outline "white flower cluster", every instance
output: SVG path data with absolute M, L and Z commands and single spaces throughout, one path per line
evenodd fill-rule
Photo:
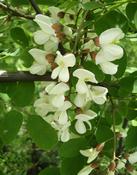
M 83 49 L 85 50 L 89 50 L 87 51 L 92 52 L 95 54 L 92 54 L 92 56 L 95 60 L 96 65 L 99 65 L 102 70 L 105 74 L 109 74 L 112 75 L 116 74 L 116 73 L 118 69 L 118 65 L 111 63 L 114 61 L 122 58 L 124 53 L 122 48 L 118 45 L 117 44 L 120 39 L 124 38 L 124 34 L 120 28 L 111 28 L 101 33 L 99 37 L 97 37 L 94 43 L 93 39 L 88 41 L 88 42 L 84 44 Z M 97 45 L 99 50 L 96 54 L 96 52 L 95 53 L 92 51 L 96 51 L 97 50 Z
M 34 33 L 34 40 L 38 45 L 43 46 L 43 50 L 36 48 L 31 49 L 29 52 L 32 56 L 34 58 L 34 62 L 30 68 L 31 74 L 44 75 L 47 71 L 51 71 L 51 79 L 53 79 L 53 82 L 46 86 L 46 88 L 40 96 L 40 98 L 35 101 L 34 105 L 36 113 L 45 118 L 46 121 L 50 123 L 52 127 L 58 131 L 58 137 L 60 141 L 64 142 L 68 141 L 71 137 L 70 129 L 71 121 L 75 120 L 75 129 L 78 134 L 85 134 L 88 126 L 91 131 L 92 126 L 90 121 L 96 117 L 98 117 L 96 113 L 90 109 L 91 102 L 101 105 L 105 103 L 108 91 L 106 87 L 99 86 L 94 74 L 90 71 L 76 65 L 76 58 L 73 53 L 69 53 L 64 55 L 59 51 L 58 47 L 60 42 L 62 45 L 62 40 L 64 36 L 72 36 L 72 30 L 67 26 L 62 25 L 59 21 L 60 18 L 64 17 L 64 24 L 71 23 L 67 18 L 74 14 L 71 12 L 67 13 L 55 7 L 49 7 L 50 17 L 40 14 L 35 17 L 34 21 L 39 25 L 40 29 Z M 119 46 L 113 43 L 124 37 L 123 32 L 117 28 L 112 28 L 102 33 L 99 37 L 99 45 L 100 49 L 96 56 L 96 64 L 99 64 L 104 73 L 108 74 L 112 74 L 116 73 L 117 69 L 117 65 L 110 62 L 119 59 L 123 56 L 123 49 Z M 74 98 L 73 100 L 70 98 L 72 87 L 69 86 L 70 82 L 70 79 L 72 76 L 77 78 L 76 87 L 74 91 Z M 84 49 L 95 50 L 90 47 L 94 45 L 93 39 L 84 44 Z M 75 111 L 76 115 L 75 115 L 74 119 L 70 118 L 68 111 L 70 109 Z M 71 68 L 75 66 L 77 68 Z M 71 74 L 70 71 L 70 67 L 71 69 Z
M 104 143 L 101 144 L 97 145 L 96 148 L 92 148 L 85 150 L 80 150 L 80 153 L 84 156 L 88 158 L 87 163 L 88 165 L 86 166 L 81 170 L 80 171 L 78 174 L 79 175 L 89 175 L 92 171 L 93 170 L 96 168 L 96 165 L 91 163 L 97 158 L 99 154 L 102 150 L 104 146 Z

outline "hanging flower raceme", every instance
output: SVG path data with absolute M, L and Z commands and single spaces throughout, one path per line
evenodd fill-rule
M 84 156 L 88 158 L 87 161 L 88 164 L 92 162 L 97 158 L 99 154 L 102 150 L 104 146 L 104 143 L 97 145 L 96 148 L 92 148 L 85 150 L 80 150 L 80 153 Z M 79 171 L 78 175 L 89 175 L 91 172 L 96 166 L 92 166 L 95 164 L 91 164 L 86 166 L 81 170 Z
M 34 74 L 43 75 L 47 72 L 46 71 L 50 70 L 50 68 L 51 66 L 46 58 L 47 55 L 48 57 L 48 53 L 46 51 L 35 48 L 34 48 L 30 50 L 29 51 L 30 55 L 31 54 L 35 61 L 34 62 L 30 68 L 29 69 L 30 73 Z
M 100 50 L 97 54 L 95 58 L 95 61 L 98 66 L 99 64 L 102 70 L 105 74 L 109 74 L 112 75 L 116 73 L 119 66 L 111 62 L 117 60 L 117 59 L 121 59 L 123 56 L 123 50 L 120 46 L 116 44 L 118 41 L 124 37 L 124 34 L 121 29 L 117 28 L 112 28 L 103 32 L 99 37 L 99 45 L 101 49 Z
M 108 92 L 107 88 L 99 86 L 96 86 L 97 82 L 96 78 L 95 80 L 95 75 L 91 72 L 87 70 L 83 69 L 78 69 L 73 72 L 73 76 L 77 77 L 78 79 L 78 81 L 76 85 L 76 90 L 78 94 L 76 95 L 75 102 L 76 106 L 81 107 L 85 106 L 86 105 L 88 101 L 93 101 L 98 104 L 103 104 L 106 100 L 106 95 Z M 96 85 L 91 85 L 90 86 L 90 82 L 94 84 Z M 87 84 L 88 82 L 89 84 Z
M 76 130 L 79 134 L 83 134 L 86 133 L 86 125 L 85 125 L 86 123 L 89 127 L 90 130 L 92 127 L 90 121 L 90 120 L 94 119 L 97 115 L 94 111 L 90 110 L 86 111 L 85 113 L 83 113 L 76 115 L 75 119 L 77 120 L 75 124 L 75 128 Z
M 58 66 L 52 71 L 51 79 L 52 77 L 52 79 L 56 79 L 58 76 L 59 80 L 59 81 L 68 82 L 70 77 L 68 68 L 71 67 L 73 67 L 75 65 L 76 61 L 76 59 L 74 55 L 70 53 L 71 54 L 67 54 L 63 56 L 58 50 L 57 52 L 57 57 L 55 59 L 55 64 L 56 62 Z

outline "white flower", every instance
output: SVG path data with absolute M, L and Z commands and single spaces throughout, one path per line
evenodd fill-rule
M 93 148 L 85 150 L 80 150 L 80 153 L 84 156 L 88 158 L 87 163 L 91 163 L 92 161 L 96 159 L 99 153 L 100 152 L 95 149 L 97 148 Z
M 69 128 L 71 124 L 71 122 L 67 120 L 66 123 L 62 124 L 59 123 L 58 119 L 54 114 L 53 119 L 52 123 L 51 121 L 51 126 L 56 130 L 58 131 L 58 139 L 63 142 L 67 142 L 70 138 Z
M 119 170 L 123 168 L 125 168 L 125 165 L 127 161 L 126 159 L 120 159 L 122 160 L 118 160 L 117 167 L 118 171 Z
M 57 7 L 53 6 L 49 6 L 51 7 L 48 7 L 48 9 L 50 13 L 52 18 L 58 20 L 61 18 L 58 16 L 59 12 L 62 12 L 62 10 Z
M 84 156 L 88 158 L 87 161 L 87 163 L 90 163 L 97 158 L 98 155 L 102 150 L 104 146 L 104 143 L 100 143 L 102 144 L 97 145 L 96 148 L 92 148 L 84 150 L 80 150 L 80 153 Z
M 78 81 L 76 85 L 76 91 L 81 94 L 83 94 L 87 93 L 88 89 L 86 82 L 90 82 L 97 83 L 97 80 L 95 79 L 95 75 L 91 72 L 87 70 L 83 69 L 78 69 L 73 72 L 73 76 L 78 78 Z
M 92 86 L 91 89 L 90 93 L 91 91 L 91 97 L 93 101 L 97 104 L 101 104 L 100 105 L 105 103 L 106 99 L 106 94 L 108 93 L 108 89 L 104 87 L 98 86 Z
M 81 169 L 77 175 L 89 175 L 92 171 L 94 168 L 90 165 L 85 166 L 83 169 Z
M 65 101 L 63 105 L 64 106 L 62 106 L 56 110 L 55 114 L 54 115 L 54 119 L 55 117 L 57 122 L 58 120 L 58 123 L 63 125 L 63 124 L 67 123 L 68 119 L 67 111 L 70 107 L 71 109 L 72 104 L 68 101 Z
M 103 32 L 99 37 L 99 42 L 101 49 L 97 54 L 96 57 L 96 64 L 98 64 L 100 65 L 102 70 L 104 73 L 112 75 L 116 73 L 118 68 L 118 66 L 110 62 L 119 59 L 123 57 L 123 49 L 119 46 L 115 44 L 118 41 L 124 37 L 124 34 L 121 29 L 117 28 L 112 28 Z
M 89 110 L 84 114 L 79 114 L 75 116 L 77 117 L 75 117 L 77 120 L 75 124 L 75 128 L 78 133 L 81 134 L 87 133 L 86 132 L 86 128 L 85 123 L 88 124 L 88 125 L 91 130 L 91 123 L 89 121 L 95 118 L 97 115 L 94 111 L 90 110 Z
M 88 101 L 92 101 L 92 99 L 95 103 L 99 104 L 103 104 L 106 100 L 106 95 L 108 91 L 107 88 L 99 86 L 91 85 L 86 84 L 86 82 L 98 83 L 97 82 L 96 78 L 95 80 L 95 75 L 91 72 L 87 70 L 83 69 L 78 69 L 73 72 L 73 76 L 77 77 L 78 79 L 78 81 L 76 85 L 76 90 L 78 93 L 75 98 L 74 102 L 76 106 L 81 107 L 85 106 Z
M 45 116 L 50 112 L 52 112 L 56 110 L 50 103 L 50 99 L 49 95 L 42 94 L 39 99 L 36 100 L 34 104 L 35 110 L 37 114 L 43 117 Z
M 90 40 L 84 44 L 82 48 L 84 50 L 89 50 L 87 51 L 92 52 L 96 50 L 97 48 L 97 46 L 95 45 L 93 40 Z
M 62 125 L 62 127 L 60 127 L 59 131 L 58 131 L 58 136 L 62 142 L 67 142 L 70 139 L 69 127 L 72 124 L 68 121 L 67 123 L 64 124 L 64 125 Z M 61 126 L 61 125 L 60 125 Z
M 29 71 L 33 74 L 43 75 L 47 72 L 46 71 L 50 69 L 50 65 L 46 59 L 46 55 L 47 55 L 46 51 L 45 51 L 38 49 L 34 48 L 30 50 L 29 51 L 30 55 L 31 54 L 35 61 L 34 62 L 30 68 L 29 67 Z
M 128 161 L 132 164 L 137 163 L 137 152 L 133 152 L 135 153 L 130 154 L 128 158 Z
M 37 14 L 34 20 L 40 27 L 41 29 L 34 33 L 34 39 L 36 43 L 40 45 L 45 44 L 46 44 L 45 48 L 48 52 L 49 48 L 46 47 L 48 42 L 50 44 L 50 48 L 54 49 L 49 51 L 54 51 L 57 47 L 58 49 L 58 42 L 59 42 L 56 36 L 55 30 L 52 27 L 52 25 L 56 23 L 57 21 L 47 16 L 39 14 L 38 16 Z M 52 48 L 51 46 L 52 44 Z
M 57 79 L 55 78 L 59 77 L 59 80 L 65 82 L 67 82 L 69 79 L 69 72 L 68 67 L 73 67 L 75 65 L 76 59 L 74 55 L 72 54 L 67 54 L 63 56 L 58 50 L 57 52 L 57 56 L 55 60 L 56 64 L 57 62 L 58 67 L 55 68 L 52 72 L 51 78 L 53 79 Z
M 69 90 L 69 86 L 66 84 L 62 82 L 56 85 L 54 84 L 56 83 L 51 83 L 51 84 L 47 86 L 46 91 L 50 96 L 50 99 L 51 103 L 54 107 L 58 108 L 62 106 L 63 106 L 65 99 L 65 95 L 64 97 L 65 92 Z

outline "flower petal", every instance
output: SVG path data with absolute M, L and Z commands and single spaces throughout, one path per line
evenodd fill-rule
M 88 88 L 86 84 L 83 80 L 79 79 L 76 85 L 76 91 L 81 94 L 84 94 L 88 92 Z
M 63 130 L 61 134 L 61 141 L 63 142 L 67 142 L 70 138 L 70 134 L 68 129 L 64 130 Z
M 45 35 L 47 34 L 41 30 L 39 30 L 35 32 L 34 35 L 34 40 L 37 44 L 41 45 L 47 42 L 48 41 L 50 36 L 49 35 Z
M 82 170 L 81 169 L 77 175 L 89 175 L 93 169 L 90 165 L 85 166 Z
M 81 107 L 80 108 L 85 106 L 87 101 L 86 102 L 85 94 L 80 94 L 78 93 L 75 98 L 74 102 L 77 107 Z
M 49 63 L 46 61 L 45 55 L 46 57 L 46 52 L 42 50 L 36 48 L 32 48 L 34 49 L 29 50 L 29 52 L 35 60 L 37 62 L 40 64 L 44 64 L 44 65 Z
M 51 53 L 56 52 L 56 51 L 58 48 L 58 39 L 55 37 L 50 38 L 52 37 L 49 38 L 51 39 L 47 40 L 49 41 L 44 44 L 44 48 L 46 52 Z
M 61 68 L 60 67 L 56 67 L 52 72 L 51 77 L 52 79 L 56 79 L 58 76 L 61 70 Z
M 51 102 L 54 107 L 60 108 L 63 104 L 65 99 L 64 95 L 57 95 L 53 97 L 52 96 Z
M 58 119 L 59 124 L 63 124 L 62 125 L 66 123 L 67 123 L 68 119 L 68 116 L 66 111 L 65 111 L 61 112 L 61 113 L 59 117 L 59 121 Z
M 67 91 L 69 90 L 69 86 L 66 84 L 62 82 L 53 87 L 53 89 L 50 89 L 52 90 L 48 93 L 54 95 L 60 94 L 63 94 Z
M 59 74 L 59 80 L 63 82 L 68 82 L 69 80 L 69 71 L 67 67 L 63 67 L 65 68 L 62 68 Z
M 29 70 L 31 74 L 44 75 L 45 74 L 47 69 L 46 66 L 47 65 L 41 65 L 37 63 L 33 63 L 31 67 L 30 66 Z
M 73 72 L 73 76 L 78 78 L 79 79 L 84 80 L 82 81 L 87 81 L 97 83 L 97 81 L 94 74 L 91 72 L 87 70 L 83 69 L 79 68 L 81 69 L 77 69 Z
M 106 100 L 106 94 L 108 93 L 108 89 L 104 87 L 97 86 L 93 86 L 91 89 L 91 95 L 94 102 L 101 105 L 102 104 L 104 104 Z
M 104 62 L 106 63 L 102 63 L 100 64 L 102 71 L 106 74 L 108 74 L 112 75 L 116 74 L 116 73 L 118 69 L 118 65 L 113 64 L 115 63 L 108 62 Z
M 113 61 L 117 59 L 119 59 L 123 57 L 123 53 L 124 53 L 122 48 L 119 46 L 114 44 L 110 44 L 108 45 L 104 45 L 106 46 L 102 47 L 102 49 L 104 53 L 104 55 L 107 61 Z
M 78 133 L 81 134 L 87 133 L 86 132 L 86 127 L 83 121 L 77 120 L 75 124 L 75 128 Z
M 124 36 L 124 35 L 123 31 L 119 28 L 113 28 L 109 29 L 101 33 L 101 36 L 100 34 L 99 39 L 100 45 L 108 44 L 113 43 L 116 41 L 117 41 L 123 38 Z
M 49 7 L 48 8 L 48 9 L 51 15 L 51 17 L 57 20 L 59 20 L 60 19 L 58 15 L 59 11 L 60 12 L 62 11 L 57 7 L 51 6 Z
M 66 67 L 73 67 L 74 66 L 76 62 L 76 58 L 75 58 L 74 54 L 66 54 L 63 58 L 64 63 Z

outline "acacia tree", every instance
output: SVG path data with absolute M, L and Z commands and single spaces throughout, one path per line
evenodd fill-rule
M 51 166 L 41 171 L 38 175 L 74 175 L 105 174 L 112 175 L 117 174 L 124 175 L 128 174 L 137 175 L 136 165 L 137 159 L 137 143 L 136 139 L 137 131 L 136 116 L 137 118 L 136 81 L 137 75 L 136 66 L 130 66 L 130 56 L 127 52 L 130 48 L 125 47 L 127 42 L 133 42 L 136 37 L 137 25 L 137 4 L 135 0 L 73 0 L 63 1 L 49 0 L 29 1 L 6 0 L 0 2 L 0 21 L 1 25 L 0 44 L 0 65 L 1 69 L 0 80 L 0 101 L 1 105 L 0 124 L 0 140 L 1 148 L 5 145 L 10 143 L 16 136 L 23 125 L 32 139 L 38 147 L 46 151 L 55 150 L 58 152 L 60 161 L 56 167 Z

